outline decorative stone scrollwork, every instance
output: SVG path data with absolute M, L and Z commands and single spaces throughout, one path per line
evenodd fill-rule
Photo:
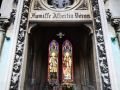
M 30 0 L 24 0 L 23 8 L 22 11 L 22 15 L 19 29 L 18 38 L 17 42 L 15 55 L 14 60 L 12 73 L 10 85 L 10 90 L 18 90 L 19 79 L 20 75 L 21 66 L 23 57 L 21 56 L 23 56 L 24 44 L 26 30 L 28 18 L 29 8 Z
M 88 10 L 88 4 L 87 0 L 82 1 L 84 2 L 75 10 Z
M 45 10 L 41 5 L 38 0 L 35 0 L 34 3 L 34 10 Z
M 101 74 L 102 82 L 103 90 L 111 90 L 111 86 L 109 72 L 107 60 L 107 57 L 106 52 L 104 39 L 103 32 L 102 28 L 101 19 L 99 8 L 99 5 L 98 0 L 93 0 L 92 5 L 93 3 L 93 11 L 95 26 L 96 34 L 97 44 L 98 58 L 99 65 Z

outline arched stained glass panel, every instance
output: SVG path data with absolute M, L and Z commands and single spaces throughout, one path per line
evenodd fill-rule
M 59 45 L 57 41 L 56 40 L 52 40 L 49 45 L 49 49 L 48 53 L 49 51 L 48 60 L 48 82 L 51 83 L 57 83 L 58 81 L 58 61 L 59 49 Z
M 63 83 L 68 83 L 73 82 L 73 60 L 72 49 L 72 45 L 69 40 L 65 40 L 62 46 L 62 79 Z

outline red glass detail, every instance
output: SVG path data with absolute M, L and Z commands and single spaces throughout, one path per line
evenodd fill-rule
M 72 47 L 72 45 L 70 41 L 69 40 L 65 40 L 62 46 L 62 82 L 65 83 L 69 83 L 73 82 L 73 55 L 72 50 L 73 52 Z

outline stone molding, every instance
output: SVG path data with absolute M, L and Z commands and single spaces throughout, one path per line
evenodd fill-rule
M 19 29 L 17 41 L 16 49 L 15 53 L 13 66 L 11 79 L 10 86 L 10 90 L 18 90 L 19 80 L 21 68 L 23 57 L 24 43 L 26 31 L 28 17 L 29 9 L 30 0 L 24 0 L 24 2 L 23 6 L 21 19 Z
M 111 84 L 110 79 L 108 66 L 107 55 L 106 50 L 104 37 L 102 28 L 102 24 L 101 19 L 99 5 L 98 0 L 93 0 L 92 4 L 93 6 L 93 14 L 95 26 L 96 40 L 97 38 L 96 42 L 97 40 L 97 47 L 98 59 L 100 71 L 102 82 L 102 89 L 105 90 L 111 90 Z

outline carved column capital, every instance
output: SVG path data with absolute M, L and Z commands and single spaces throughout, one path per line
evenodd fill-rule
M 120 17 L 116 17 L 118 18 L 112 18 L 111 20 L 111 24 L 115 30 L 116 34 L 116 37 L 113 39 L 117 38 L 119 43 L 119 47 L 120 45 Z
M 118 18 L 111 18 L 111 24 L 114 28 L 116 32 L 120 32 L 120 17 L 116 17 Z
M 113 17 L 111 12 L 110 9 L 107 9 L 106 12 L 106 16 L 107 20 L 115 30 L 115 32 L 120 32 L 120 17 Z

